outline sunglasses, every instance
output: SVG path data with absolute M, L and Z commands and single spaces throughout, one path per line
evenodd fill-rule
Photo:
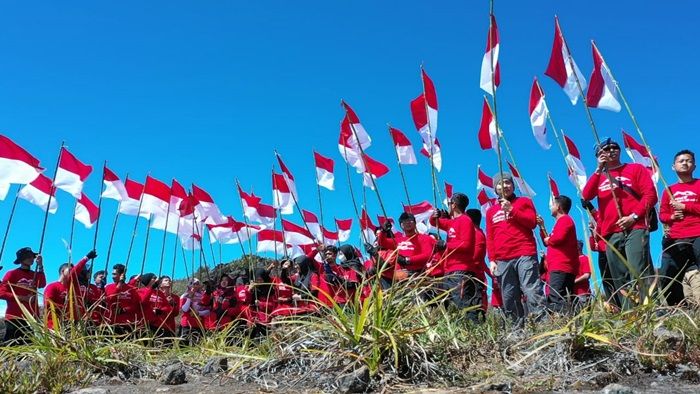
M 612 151 L 616 151 L 620 149 L 619 146 L 613 145 L 609 146 L 608 146 L 601 148 L 601 151 L 609 152 Z

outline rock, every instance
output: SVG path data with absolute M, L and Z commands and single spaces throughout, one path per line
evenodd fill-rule
M 170 388 L 164 387 L 160 387 L 155 390 L 157 392 L 169 392 L 170 390 Z
M 602 392 L 605 394 L 635 394 L 636 392 L 631 388 L 627 386 L 622 385 L 615 383 L 616 384 L 611 384 L 603 388 Z
M 666 343 L 670 348 L 675 349 L 675 347 L 683 342 L 684 338 L 683 334 L 675 330 L 670 330 L 663 327 L 659 327 L 653 331 L 653 335 L 660 341 Z
M 339 376 L 336 380 L 338 387 L 337 391 L 344 393 L 360 393 L 368 391 L 370 380 L 370 372 L 368 366 L 362 366 L 362 367 L 344 375 Z
M 700 373 L 697 368 L 686 364 L 682 364 L 677 366 L 677 372 L 680 379 L 687 381 L 691 383 L 700 383 Z
M 214 374 L 227 371 L 228 369 L 228 365 L 227 358 L 223 357 L 212 357 L 202 369 L 202 375 L 206 376 L 207 375 Z
M 160 380 L 161 383 L 167 385 L 176 385 L 183 384 L 187 382 L 185 369 L 181 363 L 177 363 L 179 364 L 174 364 L 167 367 L 164 370 Z
M 72 394 L 107 394 L 108 390 L 100 388 L 85 388 L 75 391 L 73 391 Z

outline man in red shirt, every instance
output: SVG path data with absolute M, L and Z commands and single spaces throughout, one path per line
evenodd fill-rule
M 487 250 L 490 261 L 490 269 L 500 285 L 504 312 L 513 322 L 517 329 L 525 324 L 526 313 L 523 303 L 523 295 L 527 303 L 527 311 L 540 319 L 544 314 L 544 299 L 542 283 L 539 278 L 539 265 L 537 257 L 537 250 L 533 230 L 537 226 L 535 209 L 531 199 L 516 196 L 512 175 L 504 171 L 493 177 L 497 193 L 502 197 L 486 212 Z
M 105 318 L 105 322 L 111 326 L 117 334 L 124 334 L 133 332 L 134 328 L 142 322 L 141 306 L 136 288 L 125 282 L 125 273 L 126 267 L 122 264 L 115 264 L 112 273 L 112 278 L 114 283 L 108 284 L 105 288 L 105 300 L 107 311 Z
M 395 269 L 403 269 L 409 274 L 414 275 L 423 271 L 432 255 L 434 244 L 433 238 L 428 235 L 418 233 L 416 229 L 416 220 L 414 215 L 410 213 L 404 212 L 399 216 L 399 223 L 403 232 L 394 234 L 391 227 L 391 222 L 387 220 L 381 230 L 377 231 L 377 242 L 380 247 L 387 250 L 393 251 L 396 256 L 395 262 L 397 266 L 391 267 L 382 271 L 382 288 L 389 288 L 393 282 Z
M 59 269 L 59 279 L 47 285 L 44 294 L 44 303 L 48 329 L 55 329 L 59 323 L 67 321 L 74 322 L 82 319 L 84 312 L 83 300 L 80 291 L 80 286 L 78 277 L 86 266 L 87 262 L 94 259 L 97 255 L 96 251 L 92 250 L 82 259 L 75 265 L 68 263 L 62 264 Z M 54 322 L 54 317 L 58 320 Z
M 620 162 L 620 148 L 618 143 L 609 138 L 605 138 L 594 148 L 598 163 L 598 167 L 589 179 L 582 192 L 582 198 L 588 201 L 597 197 L 600 217 L 597 230 L 609 243 L 606 254 L 612 277 L 615 290 L 620 290 L 623 308 L 630 308 L 634 300 L 629 296 L 629 284 L 634 282 L 640 295 L 639 302 L 647 294 L 646 276 L 653 274 L 649 256 L 649 215 L 658 199 L 650 173 L 643 165 L 634 163 L 626 164 Z
M 551 309 L 557 312 L 564 312 L 567 308 L 569 301 L 574 293 L 574 285 L 578 268 L 578 250 L 575 225 L 573 220 L 568 214 L 572 204 L 570 197 L 560 195 L 554 198 L 550 207 L 551 213 L 556 221 L 550 234 L 543 239 L 544 243 L 547 248 L 546 256 L 549 292 L 548 299 Z M 539 224 L 543 224 L 543 219 L 538 216 L 537 220 Z
M 577 241 L 578 247 L 578 269 L 576 274 L 576 278 L 574 282 L 574 294 L 578 297 L 578 302 L 582 304 L 585 303 L 590 295 L 590 285 L 589 283 L 591 275 L 591 265 L 588 256 L 583 253 L 583 242 L 579 240 Z
M 462 193 L 454 193 L 450 200 L 449 211 L 436 211 L 430 219 L 431 224 L 447 232 L 447 239 L 437 241 L 436 249 L 442 252 L 444 278 L 442 282 L 442 289 L 449 292 L 448 299 L 449 303 L 460 309 L 473 307 L 467 314 L 467 318 L 474 322 L 480 321 L 483 316 L 482 303 L 482 283 L 478 280 L 479 263 L 474 259 L 476 238 L 475 233 L 475 226 L 469 216 L 465 214 L 469 201 L 468 197 Z
M 0 285 L 0 299 L 6 300 L 7 306 L 5 317 L 5 325 L 6 329 L 3 342 L 7 345 L 12 344 L 23 344 L 30 333 L 30 328 L 20 305 L 26 309 L 34 317 L 38 317 L 39 313 L 37 298 L 37 289 L 45 288 L 46 280 L 43 270 L 43 257 L 28 247 L 17 250 L 15 263 L 21 266 L 9 271 L 5 274 Z M 36 259 L 36 271 L 30 269 Z
M 668 227 L 662 258 L 662 265 L 659 271 L 661 282 L 661 287 L 669 304 L 676 304 L 685 299 L 700 306 L 700 276 L 698 269 L 700 262 L 700 181 L 692 176 L 696 167 L 694 153 L 688 150 L 683 150 L 675 154 L 673 168 L 678 177 L 679 182 L 670 186 L 669 190 L 673 195 L 673 199 L 669 197 L 669 192 L 665 190 L 662 195 L 659 219 Z

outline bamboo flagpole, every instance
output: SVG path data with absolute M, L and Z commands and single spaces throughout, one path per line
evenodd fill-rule
M 177 246 L 180 241 L 179 238 L 179 232 L 180 224 L 179 211 L 178 213 L 178 220 L 176 225 L 176 229 L 174 243 L 173 261 L 172 264 L 171 279 L 174 279 L 175 275 L 175 271 L 177 255 L 177 250 L 178 250 Z M 187 267 L 186 260 L 185 261 L 185 269 L 187 272 Z M 183 259 L 185 259 L 185 255 L 183 250 Z
M 75 212 L 77 209 L 78 203 L 78 199 L 75 200 L 75 201 L 73 213 L 71 221 L 68 246 L 68 263 L 72 263 L 73 247 L 74 230 L 75 224 Z
M 397 142 L 398 141 L 394 140 L 392 132 L 391 133 L 392 128 L 391 124 L 387 124 L 389 131 L 389 133 L 392 137 L 393 145 L 393 149 L 395 153 L 397 160 L 397 165 L 399 169 L 400 175 L 402 182 L 408 205 L 411 206 L 411 202 L 407 184 L 400 160 L 399 154 L 396 148 L 397 146 Z M 431 158 L 431 166 L 432 164 L 432 156 Z
M 15 210 L 19 196 L 19 191 L 21 187 L 19 184 L 17 188 L 11 209 L 10 214 L 8 218 L 8 221 L 5 232 L 3 236 L 2 244 L 0 247 L 0 263 L 2 260 L 2 256 L 3 256 L 7 240 L 11 226 L 12 221 L 14 216 Z
M 243 220 L 246 225 L 246 230 L 248 238 L 249 248 L 250 253 L 252 256 L 253 252 L 252 239 L 250 231 L 249 224 L 245 211 L 245 207 L 243 206 L 243 202 L 239 192 L 239 200 L 240 202 L 243 215 Z M 236 183 L 238 191 L 242 190 L 240 186 L 240 183 L 238 179 L 236 179 Z M 245 251 L 243 251 L 244 255 L 245 257 Z
M 361 224 L 361 219 L 360 215 L 355 198 L 352 185 L 350 169 L 350 166 L 347 161 L 347 148 L 344 144 L 344 157 L 348 186 L 354 211 L 359 224 Z M 360 231 L 363 243 L 368 243 L 368 241 L 364 234 L 364 232 Z M 336 225 L 337 227 L 337 222 Z
M 105 160 L 103 164 L 103 168 L 102 179 L 99 198 L 98 197 L 97 216 L 95 226 L 95 230 L 93 238 L 92 250 L 96 250 L 101 214 L 101 208 L 103 197 L 102 195 L 104 191 L 105 184 L 104 182 L 106 165 L 107 161 Z M 94 269 L 94 259 L 90 265 L 89 272 L 89 276 L 88 281 L 91 281 Z M 83 304 L 85 304 L 85 299 L 87 295 L 87 290 L 83 295 Z M 106 277 L 106 269 L 105 271 L 105 279 Z
M 159 268 L 158 273 L 158 277 L 160 278 L 162 271 L 163 264 L 164 260 L 164 256 L 167 238 L 167 233 L 170 211 L 172 200 L 172 181 L 170 191 L 171 191 L 168 202 L 166 213 L 165 223 L 163 231 L 163 237 L 160 256 Z
M 277 214 L 279 217 L 280 221 L 282 220 L 281 207 L 279 199 L 279 194 L 276 183 L 274 169 L 274 164 L 271 171 L 273 184 L 273 192 L 275 199 L 277 207 Z M 283 253 L 286 259 L 287 255 L 286 240 L 285 234 L 284 227 L 280 225 L 282 230 L 283 238 Z M 275 237 L 274 247 L 275 261 L 276 263 L 278 260 L 278 254 L 277 250 L 278 248 L 278 244 L 277 237 Z M 277 232 L 276 231 L 277 219 L 273 223 L 273 231 Z M 290 192 L 291 195 L 291 189 Z
M 496 150 L 498 163 L 499 174 L 501 179 L 503 178 L 503 164 L 501 146 L 502 134 L 499 126 L 497 105 L 496 82 L 494 59 L 494 50 L 490 49 L 490 65 L 491 87 L 491 92 L 493 99 L 493 108 L 489 103 L 489 106 L 493 115 L 497 136 Z M 489 23 L 489 43 L 495 42 L 497 38 L 495 29 L 493 28 L 494 10 L 494 1 L 490 0 Z M 502 199 L 504 195 L 501 187 L 500 195 Z M 496 184 L 494 187 L 498 194 L 498 188 Z M 484 95 L 485 101 L 488 105 L 488 101 Z
M 42 229 L 39 246 L 38 253 L 41 254 L 43 247 L 48 219 L 49 209 L 50 209 L 51 201 L 56 190 L 56 188 L 54 184 L 62 155 L 64 148 L 65 144 L 62 140 L 58 158 L 56 164 L 53 179 L 52 177 L 51 187 L 45 211 Z
M 319 213 L 320 224 L 321 230 L 322 244 L 326 245 L 325 244 L 324 222 L 323 215 L 323 209 L 321 189 L 319 182 L 318 174 L 316 172 L 316 166 L 314 162 L 314 168 L 316 184 L 317 193 L 318 197 Z M 312 153 L 315 153 L 315 149 L 312 149 Z
M 140 271 L 140 275 L 143 275 L 145 267 L 145 263 L 147 258 L 148 243 L 149 239 L 151 223 L 153 215 L 153 213 L 150 213 L 147 222 L 147 226 L 145 239 L 143 255 L 141 265 Z
M 438 207 L 438 202 L 437 189 L 440 189 L 437 185 L 437 179 L 435 165 L 433 159 L 435 151 L 434 148 L 435 137 L 430 123 L 429 108 L 427 101 L 425 89 L 425 82 L 423 78 L 423 65 L 421 65 L 421 80 L 423 91 L 423 99 L 426 116 L 429 137 L 430 141 L 429 146 L 429 151 L 430 157 L 429 157 L 431 173 L 431 177 L 432 189 L 435 207 Z M 388 217 L 384 211 L 382 206 L 382 211 L 384 212 L 384 216 Z
M 293 187 L 287 182 L 293 202 L 298 211 L 304 225 L 307 231 L 313 236 L 313 234 L 308 225 L 305 219 L 301 208 L 296 197 L 296 187 Z M 281 157 L 275 149 L 274 152 L 278 160 L 281 162 Z M 274 172 L 274 164 L 273 166 L 273 174 Z M 273 177 L 274 180 L 274 174 Z M 276 190 L 276 184 L 275 187 Z M 286 251 L 286 246 L 285 249 Z
M 118 207 L 112 227 L 110 236 L 110 240 L 108 245 L 107 256 L 105 262 L 105 270 L 104 268 L 105 275 L 107 274 L 109 262 L 110 260 L 112 248 L 116 230 L 117 224 L 120 216 L 121 202 L 119 200 Z M 125 184 L 129 179 L 129 175 L 127 172 L 125 179 Z M 103 183 L 104 185 L 104 180 Z
M 131 236 L 131 238 L 129 246 L 125 263 L 125 272 L 127 272 L 128 267 L 130 260 L 131 253 L 133 248 L 134 240 L 137 232 L 138 220 L 140 216 L 142 205 L 144 192 L 143 188 L 145 188 L 145 183 L 140 195 L 138 207 Z M 150 220 L 150 214 L 149 217 Z

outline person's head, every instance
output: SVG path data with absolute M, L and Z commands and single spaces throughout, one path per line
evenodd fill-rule
M 153 273 L 144 273 L 140 278 L 140 287 L 151 287 L 155 284 L 157 280 L 157 276 Z
M 219 287 L 222 288 L 228 288 L 230 283 L 230 279 L 228 275 L 222 275 L 219 281 Z
M 172 279 L 168 276 L 162 276 L 159 281 L 159 283 L 158 287 L 162 290 L 170 290 L 172 287 Z
M 511 174 L 507 172 L 499 172 L 493 176 L 493 181 L 496 192 L 500 198 L 501 195 L 505 198 L 509 198 L 514 195 L 515 189 L 513 178 Z
M 105 280 L 105 272 L 101 270 L 94 273 L 93 277 L 94 281 L 96 284 L 101 283 Z
M 197 292 L 201 291 L 202 287 L 202 284 L 200 280 L 196 278 L 192 278 L 188 283 L 188 290 L 192 291 Z
M 696 167 L 694 154 L 691 150 L 684 149 L 675 154 L 674 158 L 673 169 L 679 176 L 685 175 L 688 176 L 692 176 L 694 171 Z
M 481 211 L 478 209 L 467 209 L 466 211 L 466 215 L 471 219 L 475 226 L 477 226 L 477 227 L 481 225 L 482 215 Z
M 255 271 L 255 277 L 254 279 L 255 283 L 271 283 L 271 280 L 270 273 L 267 269 L 259 267 Z
M 341 263 L 352 260 L 357 258 L 356 257 L 355 250 L 353 246 L 348 244 L 344 244 L 339 247 L 339 249 L 338 258 Z
M 610 137 L 606 137 L 601 139 L 599 143 L 594 146 L 594 152 L 596 157 L 604 156 L 609 164 L 619 164 L 620 160 L 620 145 Z
M 458 193 L 454 193 L 450 199 L 450 208 L 449 210 L 451 215 L 461 214 L 465 212 L 468 205 L 469 201 L 468 197 L 463 193 L 456 192 Z
M 112 278 L 115 283 L 119 282 L 125 273 L 126 268 L 124 264 L 115 264 L 113 267 L 112 274 Z
M 577 240 L 578 252 L 580 254 L 582 254 L 583 250 L 583 241 L 581 240 Z
M 568 214 L 572 206 L 572 202 L 570 198 L 564 195 L 559 195 L 553 199 L 551 206 L 550 205 L 551 214 L 555 217 L 560 214 Z
M 34 252 L 30 247 L 23 247 L 16 252 L 16 259 L 14 263 L 26 268 L 30 267 L 34 261 L 38 253 Z
M 323 253 L 324 253 L 324 260 L 327 262 L 331 263 L 335 263 L 338 253 L 338 249 L 336 246 L 330 245 L 331 246 L 326 246 Z
M 313 271 L 314 271 L 314 263 L 312 259 L 305 255 L 297 257 L 294 261 L 300 274 L 304 276 Z
M 58 271 L 59 279 L 60 280 L 69 278 L 69 277 L 72 266 L 73 265 L 70 263 L 65 263 L 61 265 L 60 266 Z
M 407 235 L 413 235 L 416 230 L 416 221 L 415 217 L 412 213 L 404 212 L 399 216 L 399 224 L 403 232 Z

